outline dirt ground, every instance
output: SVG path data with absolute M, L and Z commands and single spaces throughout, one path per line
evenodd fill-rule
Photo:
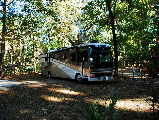
M 112 81 L 105 82 L 85 83 L 79 83 L 73 80 L 55 78 L 51 78 L 43 77 L 37 74 L 32 74 L 28 75 L 18 75 L 6 76 L 6 79 L 16 80 L 22 83 L 22 85 L 16 87 L 8 91 L 0 91 L 0 120 L 87 120 L 86 116 L 84 115 L 84 111 L 83 107 L 97 102 L 105 109 L 107 109 L 110 103 L 110 96 L 112 92 L 120 88 L 122 91 L 120 98 L 117 102 L 115 107 L 118 114 L 118 119 L 125 120 L 150 120 L 154 119 L 152 112 L 152 100 L 151 102 L 152 96 L 152 85 L 158 85 L 158 80 L 154 81 L 155 84 L 152 84 L 149 79 L 133 80 L 126 77 L 118 78 Z M 155 111 L 155 118 L 159 117 L 157 111 Z

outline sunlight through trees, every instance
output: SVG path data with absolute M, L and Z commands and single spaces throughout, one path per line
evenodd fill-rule
M 158 57 L 158 46 L 159 40 L 158 29 L 158 12 L 159 6 L 157 0 L 146 0 L 132 1 L 124 0 L 110 1 L 110 3 L 106 0 L 39 0 L 33 1 L 29 0 L 15 1 L 8 1 L 4 0 L 0 2 L 0 17 L 1 21 L 0 23 L 1 35 L 0 39 L 1 43 L 1 60 L 0 58 L 1 69 L 0 71 L 6 71 L 9 73 L 24 73 L 33 68 L 32 72 L 38 72 L 39 70 L 38 57 L 40 53 L 59 48 L 78 44 L 79 36 L 82 41 L 87 42 L 91 41 L 93 39 L 99 40 L 99 42 L 106 42 L 112 45 L 112 49 L 114 52 L 115 61 L 114 59 L 115 70 L 117 71 L 118 67 L 131 65 L 136 64 L 143 64 L 149 66 L 150 62 L 146 63 L 151 60 L 153 65 L 154 61 L 158 63 L 156 60 Z M 152 53 L 155 53 L 155 58 L 152 59 Z

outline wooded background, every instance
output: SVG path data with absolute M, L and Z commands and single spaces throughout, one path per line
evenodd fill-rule
M 118 67 L 121 67 L 134 65 L 138 66 L 141 65 L 152 69 L 157 71 L 159 64 L 159 0 L 34 0 L 1 0 L 0 3 L 0 49 L 0 73 L 2 77 L 6 73 L 24 73 L 30 71 L 38 72 L 40 68 L 39 67 L 39 62 L 38 58 L 40 53 L 49 52 L 47 51 L 67 46 L 70 46 L 78 44 L 78 41 L 88 42 L 94 39 L 102 42 L 111 44 L 114 57 L 115 70 L 117 74 Z

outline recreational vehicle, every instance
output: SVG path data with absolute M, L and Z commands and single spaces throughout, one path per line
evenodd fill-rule
M 40 55 L 41 75 L 45 75 L 49 77 L 56 77 L 74 79 L 80 82 L 87 81 L 104 81 L 113 79 L 113 63 L 111 49 L 110 45 L 105 43 L 85 43 L 74 46 L 66 47 L 59 49 L 52 50 L 46 53 L 44 53 Z

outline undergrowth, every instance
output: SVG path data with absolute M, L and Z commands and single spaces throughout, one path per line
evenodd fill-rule
M 121 94 L 121 91 L 123 90 L 119 89 L 115 88 L 117 89 L 112 90 L 110 93 L 110 102 L 108 106 L 106 103 L 101 105 L 100 100 L 97 101 L 92 103 L 92 104 L 83 105 L 82 108 L 80 108 L 81 111 L 88 120 L 112 120 L 110 119 L 117 120 L 119 117 L 118 112 L 115 108 L 115 106 Z

